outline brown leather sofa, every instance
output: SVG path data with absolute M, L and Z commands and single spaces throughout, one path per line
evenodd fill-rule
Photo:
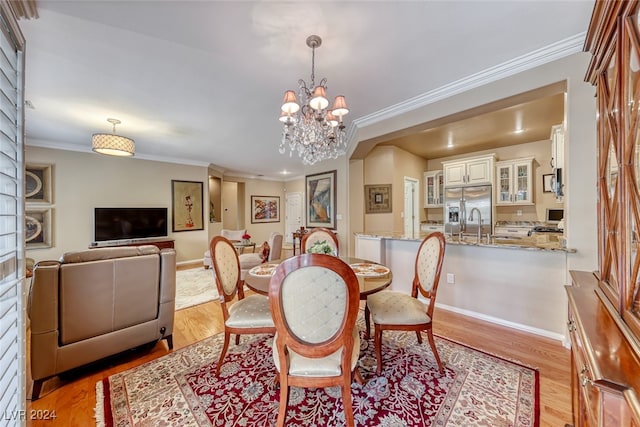
M 30 366 L 33 382 L 32 400 L 38 399 L 43 381 L 60 373 L 150 342 L 166 338 L 169 350 L 173 348 L 172 335 L 174 319 L 176 270 L 176 255 L 173 249 L 159 249 L 154 245 L 101 248 L 65 253 L 59 261 L 40 261 L 34 267 L 28 306 L 31 333 L 30 337 Z

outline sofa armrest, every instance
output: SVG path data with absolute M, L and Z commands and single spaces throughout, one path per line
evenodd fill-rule
M 169 248 L 160 250 L 160 292 L 159 301 L 160 303 L 175 302 L 176 282 L 176 253 L 174 249 L 167 249 Z
M 58 329 L 58 303 L 59 273 L 60 263 L 56 261 L 41 261 L 35 265 L 30 289 L 27 309 L 30 320 L 31 334 L 38 334 L 50 332 Z

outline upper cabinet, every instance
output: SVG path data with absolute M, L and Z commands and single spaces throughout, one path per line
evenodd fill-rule
M 496 205 L 533 205 L 532 177 L 534 157 L 523 158 L 496 162 Z
M 443 195 L 444 191 L 443 189 L 444 183 L 443 172 L 440 170 L 436 171 L 428 171 L 424 173 L 424 186 L 425 190 L 424 207 L 427 208 L 438 208 L 443 206 Z
M 493 183 L 493 173 L 495 161 L 495 154 L 483 156 L 442 162 L 444 174 L 444 187 L 466 186 L 481 185 L 489 185 Z

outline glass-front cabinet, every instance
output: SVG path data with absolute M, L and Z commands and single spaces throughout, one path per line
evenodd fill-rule
M 522 205 L 533 204 L 532 178 L 533 164 L 534 157 L 523 158 L 496 162 L 496 178 L 497 182 L 496 189 L 496 205 Z
M 439 170 L 437 171 L 428 171 L 424 173 L 424 186 L 425 190 L 424 207 L 427 208 L 437 208 L 443 206 L 444 184 L 443 172 Z

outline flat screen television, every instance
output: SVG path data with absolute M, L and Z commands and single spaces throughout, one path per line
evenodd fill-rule
M 114 240 L 154 238 L 167 236 L 167 208 L 130 208 L 95 208 L 94 213 L 94 238 L 95 242 L 100 242 Z

